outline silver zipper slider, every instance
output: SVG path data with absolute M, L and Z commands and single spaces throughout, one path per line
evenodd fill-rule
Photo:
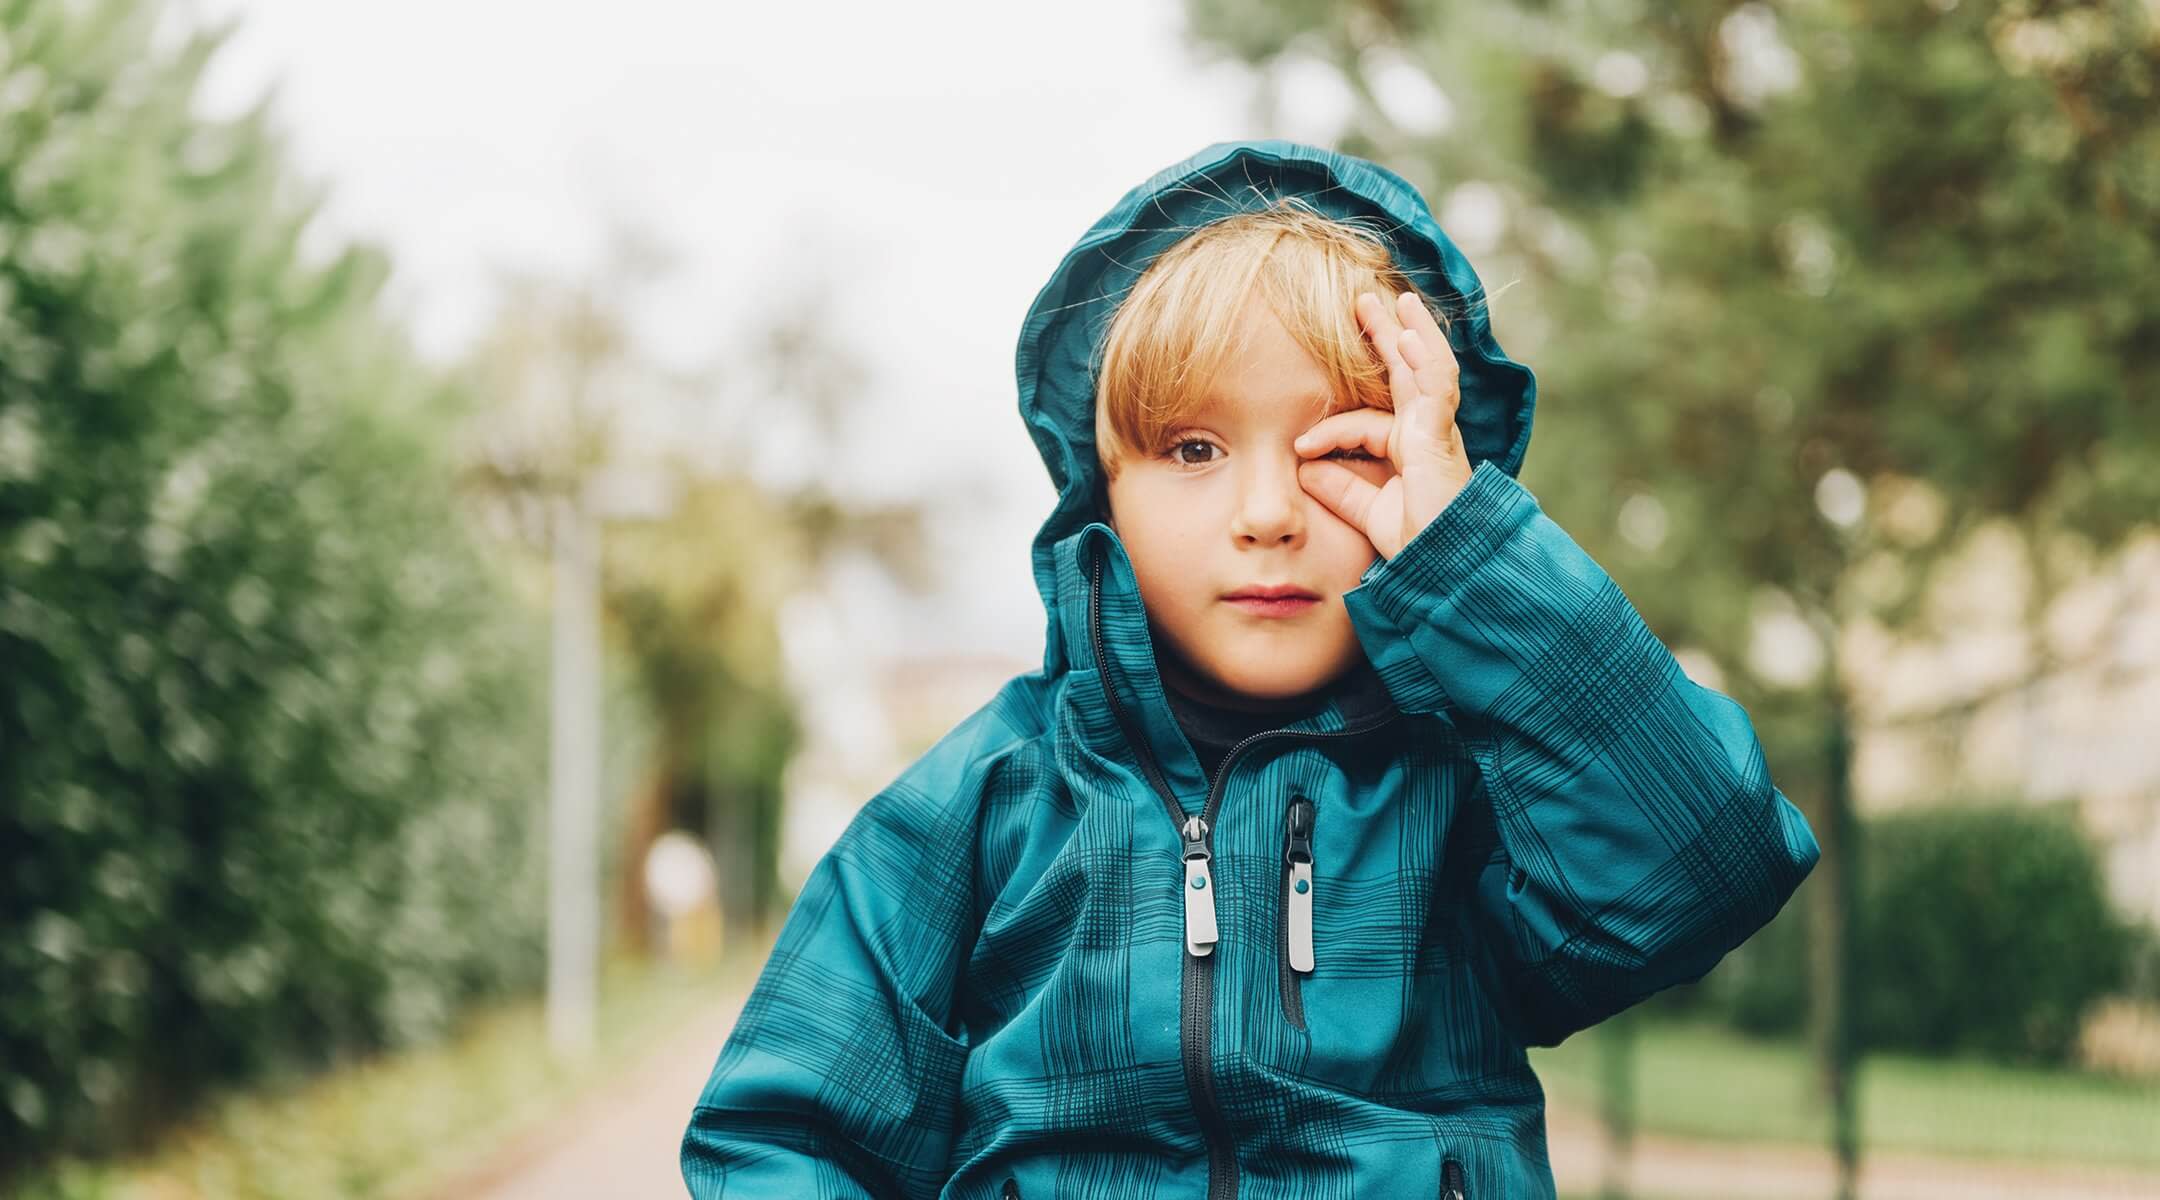
M 1185 932 L 1188 952 L 1195 957 L 1210 955 L 1218 939 L 1218 932 L 1213 894 L 1215 885 L 1210 868 L 1211 855 L 1207 843 L 1208 826 L 1199 816 L 1190 816 L 1183 826 L 1185 875 Z
M 1314 813 L 1313 801 L 1301 796 L 1294 800 L 1290 809 L 1285 852 L 1288 886 L 1288 951 L 1291 970 L 1309 974 L 1314 968 L 1312 913 L 1313 857 L 1310 837 Z

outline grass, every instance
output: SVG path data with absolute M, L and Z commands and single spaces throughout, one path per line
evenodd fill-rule
M 557 1064 L 547 1053 L 543 1006 L 537 997 L 508 1003 L 477 1014 L 447 1043 L 394 1054 L 285 1089 L 236 1092 L 205 1105 L 205 1117 L 174 1132 L 144 1158 L 112 1164 L 64 1162 L 31 1180 L 22 1200 L 314 1200 L 423 1195 L 569 1105 L 581 1093 L 633 1065 L 725 987 L 751 978 L 765 949 L 757 938 L 735 938 L 719 962 L 700 968 L 670 968 L 621 958 L 603 971 L 594 1054 L 576 1065 Z
M 2160 1167 L 2160 1083 L 2127 1081 L 2073 1070 L 2013 1067 L 1984 1061 L 1882 1054 L 1866 1057 L 1858 1074 L 1858 1104 L 1863 1148 L 1954 1155 Z M 1813 1064 L 1806 1046 L 1796 1041 L 1754 1038 L 1716 1027 L 1645 1015 L 1639 1020 L 1636 1065 L 1637 1122 L 1643 1132 L 1733 1141 L 1827 1142 L 1829 1115 L 1814 1086 Z M 1597 1031 L 1576 1035 L 1558 1047 L 1531 1050 L 1532 1063 L 1555 1101 L 1586 1109 L 1596 1104 Z

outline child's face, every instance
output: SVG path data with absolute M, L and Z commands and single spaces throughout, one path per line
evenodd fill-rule
M 1108 486 L 1111 524 L 1128 550 L 1156 638 L 1165 680 L 1192 694 L 1230 706 L 1256 708 L 1321 687 L 1358 662 L 1363 654 L 1342 600 L 1378 554 L 1367 538 L 1302 489 L 1293 440 L 1316 421 L 1315 399 L 1329 394 L 1327 378 L 1261 301 L 1255 300 L 1240 317 L 1247 352 L 1227 363 L 1209 395 L 1210 404 L 1174 430 L 1167 454 L 1129 457 Z M 1243 587 L 1301 587 L 1316 600 L 1268 608 L 1231 599 Z M 1393 473 L 1388 463 L 1345 451 L 1339 459 L 1378 486 Z

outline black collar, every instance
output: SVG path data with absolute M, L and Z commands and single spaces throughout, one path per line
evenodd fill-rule
M 1370 663 L 1361 656 L 1355 665 L 1326 687 L 1307 694 L 1298 705 L 1265 712 L 1228 708 L 1191 697 L 1166 683 L 1166 694 L 1176 718 L 1189 734 L 1218 745 L 1230 744 L 1257 732 L 1280 728 L 1315 714 L 1332 699 L 1338 704 L 1345 725 L 1358 724 L 1360 719 L 1394 707 L 1393 698 Z

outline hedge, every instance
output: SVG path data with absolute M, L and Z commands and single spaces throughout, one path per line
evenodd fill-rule
M 311 1069 L 346 1055 L 435 1035 L 473 998 L 535 981 L 542 951 L 534 808 L 542 801 L 545 630 L 460 520 L 444 446 L 459 405 L 376 306 L 387 264 L 363 246 L 312 259 L 300 247 L 311 209 L 288 176 L 262 110 L 222 123 L 191 116 L 197 76 L 221 36 L 161 49 L 148 6 L 0 1 L 0 981 L 0 1178 L 34 1154 L 105 1151 L 138 1140 L 216 1083 Z

